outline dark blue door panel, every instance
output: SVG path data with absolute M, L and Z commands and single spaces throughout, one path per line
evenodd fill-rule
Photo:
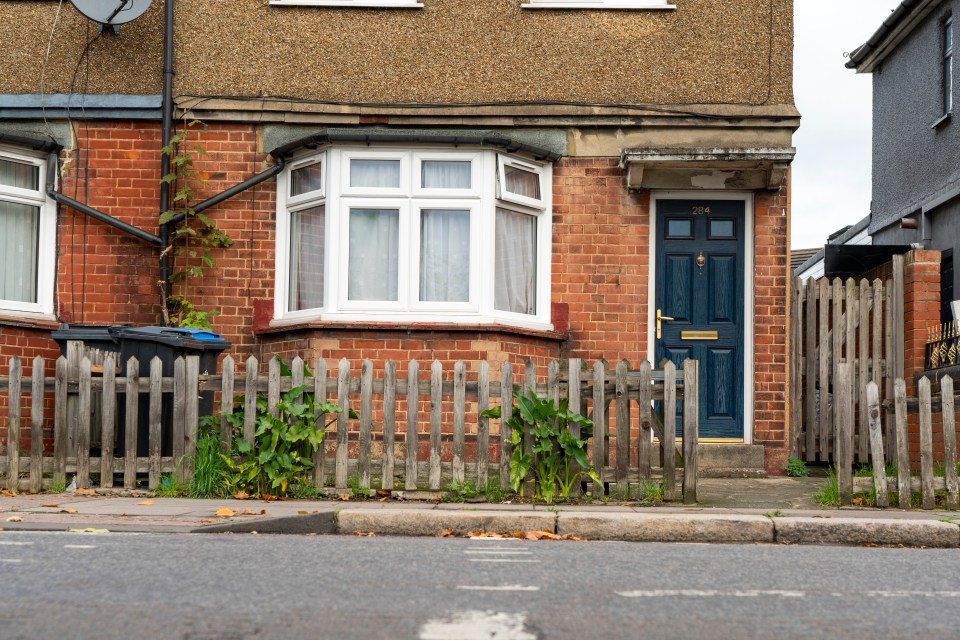
M 657 200 L 656 304 L 663 316 L 673 318 L 662 323 L 662 338 L 656 340 L 656 361 L 668 358 L 680 366 L 685 358 L 696 358 L 700 364 L 700 437 L 705 438 L 743 438 L 743 383 L 744 275 L 745 212 L 743 201 L 685 200 Z

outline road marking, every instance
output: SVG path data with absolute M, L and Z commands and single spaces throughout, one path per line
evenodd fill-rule
M 27 542 L 5 541 L 0 541 L 0 545 L 9 546 L 24 546 L 33 545 L 33 542 Z
M 806 593 L 800 591 L 784 590 L 697 590 L 691 589 L 661 590 L 644 590 L 617 592 L 619 596 L 630 598 L 682 597 L 697 598 L 722 597 L 776 597 L 799 598 L 806 597 Z
M 447 640 L 454 637 L 460 640 L 488 640 L 492 638 L 499 640 L 536 640 L 536 636 L 525 629 L 526 613 L 516 613 L 518 614 L 489 611 L 461 611 L 453 614 L 448 618 L 428 620 L 420 629 L 419 638 L 423 640 Z
M 869 591 L 864 594 L 868 597 L 891 598 L 914 597 L 929 597 L 952 598 L 956 598 L 960 597 L 960 591 Z
M 23 560 L 19 559 L 0 559 L 0 562 L 5 563 L 19 563 Z
M 67 544 L 63 546 L 66 549 L 92 549 L 96 548 L 96 545 L 89 545 L 71 544 Z
M 511 550 L 495 550 L 489 549 L 477 550 L 469 549 L 464 551 L 465 554 L 471 554 L 480 555 L 484 554 L 501 555 L 533 555 L 533 552 L 529 551 Z
M 540 587 L 536 586 L 511 585 L 489 586 L 480 586 L 458 585 L 455 589 L 463 590 L 482 591 L 486 591 L 535 592 L 540 590 Z
M 470 558 L 469 561 L 472 562 L 484 562 L 507 563 L 539 563 L 541 562 L 538 560 L 518 559 L 506 558 Z

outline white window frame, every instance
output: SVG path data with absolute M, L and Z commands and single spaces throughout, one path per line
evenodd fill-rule
M 326 154 L 324 153 L 317 156 L 312 156 L 305 160 L 293 163 L 289 166 L 289 170 L 285 175 L 292 177 L 292 172 L 314 164 L 320 164 L 321 172 L 321 185 L 320 189 L 295 196 L 289 193 L 292 188 L 292 179 L 288 178 L 286 191 L 285 192 L 288 204 L 293 205 L 300 202 L 326 198 L 326 183 L 327 161 Z
M 651 9 L 655 10 L 660 9 L 671 10 L 677 8 L 667 0 L 530 0 L 521 7 L 528 9 Z
M 323 173 L 326 183 L 323 198 L 312 192 L 310 199 L 277 197 L 276 276 L 274 326 L 309 321 L 352 323 L 353 322 L 440 323 L 466 325 L 500 324 L 524 329 L 551 330 L 552 210 L 552 165 L 504 155 L 509 162 L 520 162 L 525 169 L 537 171 L 541 177 L 541 199 L 532 206 L 498 199 L 498 152 L 488 149 L 441 146 L 385 144 L 375 148 L 347 143 L 307 152 L 290 162 L 277 179 L 278 194 L 289 194 L 290 167 L 304 166 L 321 157 L 325 163 Z M 400 236 L 398 301 L 348 301 L 349 231 L 349 208 L 400 208 Z M 423 302 L 419 301 L 420 209 L 469 209 L 471 213 L 470 238 L 470 302 Z M 494 309 L 495 219 L 497 206 L 537 216 L 537 291 L 536 314 L 517 314 Z M 325 222 L 324 307 L 291 311 L 287 310 L 290 272 L 290 212 L 325 204 Z M 349 188 L 349 160 L 354 159 L 401 159 L 401 190 Z M 422 160 L 472 161 L 472 190 L 422 189 L 420 171 Z
M 269 0 L 269 4 L 273 5 L 304 6 L 356 7 L 404 8 L 422 8 L 423 4 L 414 0 Z
M 502 154 L 497 154 L 497 195 L 500 200 L 526 206 L 540 211 L 545 209 L 544 197 L 550 185 L 545 182 L 545 166 L 528 162 Z M 535 174 L 539 180 L 540 199 L 533 198 L 506 191 L 506 167 L 514 167 Z
M 480 204 L 479 199 L 473 202 L 461 200 L 432 200 L 414 199 L 411 210 L 410 245 L 413 249 L 410 279 L 410 309 L 418 311 L 458 312 L 479 313 L 480 270 L 478 257 L 481 247 L 479 240 L 480 236 Z M 466 302 L 458 301 L 454 302 L 420 301 L 419 273 L 422 239 L 420 232 L 421 214 L 422 209 L 459 210 L 468 210 L 470 215 L 469 297 Z
M 15 147 L 0 145 L 0 159 L 31 165 L 38 167 L 38 190 L 32 190 L 0 185 L 0 200 L 37 207 L 39 211 L 37 264 L 37 298 L 35 302 L 26 302 L 0 299 L 0 312 L 12 312 L 18 314 L 41 314 L 49 319 L 53 319 L 54 307 L 53 301 L 56 264 L 56 204 L 46 195 L 47 169 L 46 155 L 33 154 Z

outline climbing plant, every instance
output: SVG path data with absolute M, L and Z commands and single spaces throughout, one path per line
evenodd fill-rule
M 169 209 L 161 213 L 158 223 L 166 224 L 181 216 L 183 220 L 176 224 L 170 235 L 170 244 L 164 251 L 165 255 L 179 260 L 172 260 L 174 267 L 169 276 L 170 286 L 178 286 L 179 293 L 167 296 L 164 318 L 168 325 L 210 330 L 213 317 L 219 314 L 219 310 L 202 310 L 197 308 L 189 295 L 191 279 L 203 278 L 205 269 L 215 267 L 214 251 L 231 247 L 234 241 L 206 215 L 194 209 L 195 188 L 201 188 L 207 179 L 194 168 L 195 159 L 207 154 L 201 144 L 189 144 L 189 133 L 194 127 L 203 126 L 199 120 L 188 122 L 185 128 L 172 136 L 169 144 L 163 147 L 161 151 L 170 157 L 170 172 L 161 178 L 161 183 L 170 186 L 173 193 Z M 160 286 L 166 292 L 165 283 L 161 282 Z

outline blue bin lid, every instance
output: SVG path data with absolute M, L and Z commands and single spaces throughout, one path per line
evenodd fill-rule
M 220 335 L 207 330 L 186 328 L 168 328 L 165 330 L 186 334 L 195 340 L 202 341 L 218 341 L 222 340 Z
M 146 326 L 142 327 L 124 327 L 110 332 L 121 340 L 143 340 L 164 343 L 172 346 L 205 350 L 225 350 L 231 346 L 229 342 L 221 338 L 218 334 L 205 330 L 156 326 Z

